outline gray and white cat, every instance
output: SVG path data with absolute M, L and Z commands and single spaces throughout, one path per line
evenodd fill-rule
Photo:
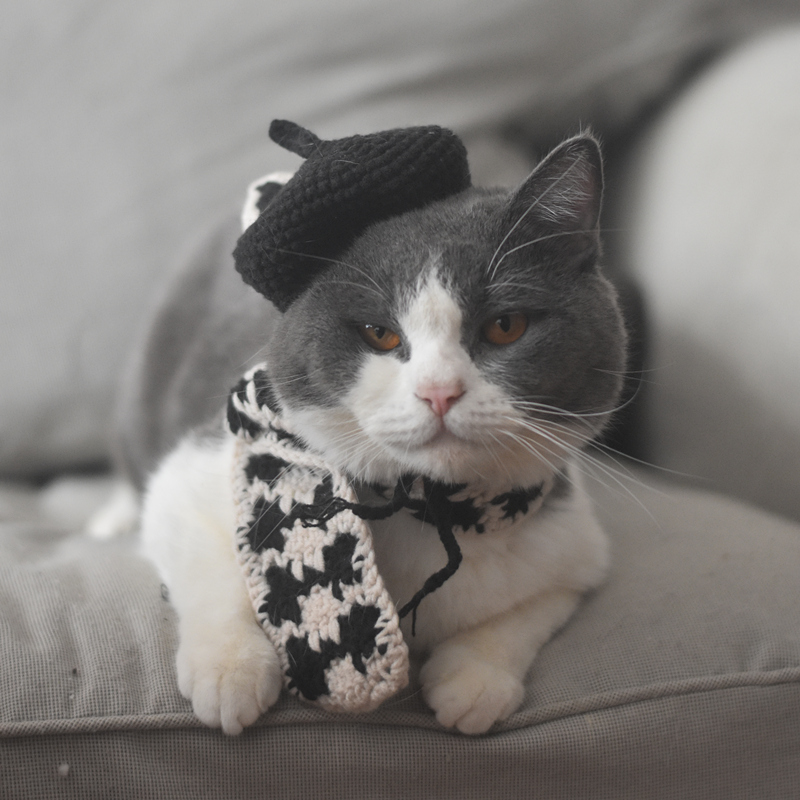
M 229 389 L 250 364 L 266 359 L 283 415 L 308 444 L 355 481 L 389 484 L 408 473 L 479 487 L 492 494 L 544 482 L 554 486 L 538 513 L 502 530 L 459 537 L 463 560 L 455 574 L 421 603 L 414 637 L 403 622 L 407 642 L 424 660 L 420 675 L 424 698 L 442 725 L 476 735 L 513 712 L 522 701 L 524 678 L 539 648 L 573 613 L 583 592 L 602 581 L 608 562 L 607 541 L 594 516 L 575 464 L 579 451 L 602 431 L 618 401 L 625 362 L 625 336 L 614 290 L 599 270 L 598 219 L 603 186 L 599 147 L 590 136 L 578 136 L 554 149 L 516 191 L 469 189 L 450 198 L 372 225 L 282 314 L 238 278 L 230 261 L 231 231 L 206 250 L 205 259 L 182 277 L 161 309 L 139 361 L 123 413 L 126 429 L 124 454 L 132 474 L 147 480 L 142 517 L 143 548 L 159 569 L 179 618 L 178 682 L 201 721 L 235 735 L 276 702 L 283 681 L 274 650 L 257 621 L 234 549 L 234 506 L 230 481 L 233 439 L 216 419 Z M 371 524 L 379 570 L 396 604 L 407 600 L 447 561 L 435 529 L 405 513 Z

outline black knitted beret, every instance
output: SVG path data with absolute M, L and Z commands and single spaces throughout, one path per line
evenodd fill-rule
M 435 126 L 397 129 L 361 136 L 325 141 L 294 123 L 275 119 L 268 134 L 277 144 L 307 159 L 241 237 L 234 251 L 235 264 L 243 279 L 283 311 L 307 288 L 317 274 L 324 269 L 371 223 L 420 207 L 464 190 L 471 185 L 465 146 L 452 131 Z

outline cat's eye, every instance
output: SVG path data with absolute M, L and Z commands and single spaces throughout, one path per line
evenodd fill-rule
M 401 342 L 400 336 L 393 331 L 383 326 L 370 324 L 361 324 L 356 327 L 363 340 L 374 349 L 385 352 L 395 349 Z
M 509 344 L 519 339 L 527 329 L 528 323 L 527 317 L 522 312 L 510 312 L 492 318 L 484 323 L 482 330 L 487 341 L 497 345 Z

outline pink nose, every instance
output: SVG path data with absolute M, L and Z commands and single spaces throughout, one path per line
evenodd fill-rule
M 443 386 L 422 386 L 417 389 L 416 396 L 420 399 L 428 403 L 433 412 L 439 417 L 443 417 L 464 393 L 463 387 L 459 384 L 452 384 Z

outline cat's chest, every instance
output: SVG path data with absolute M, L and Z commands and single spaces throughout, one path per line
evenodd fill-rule
M 456 536 L 463 558 L 455 574 L 439 588 L 424 598 L 417 609 L 417 636 L 409 637 L 410 618 L 403 620 L 403 628 L 412 649 L 424 650 L 457 632 L 474 626 L 556 586 L 585 588 L 599 580 L 607 560 L 605 539 L 592 515 L 580 498 L 573 497 L 501 531 L 478 534 L 470 531 Z M 430 576 L 446 565 L 447 557 L 435 528 L 403 512 L 383 521 L 371 523 L 378 568 L 396 605 L 400 607 L 410 600 Z

